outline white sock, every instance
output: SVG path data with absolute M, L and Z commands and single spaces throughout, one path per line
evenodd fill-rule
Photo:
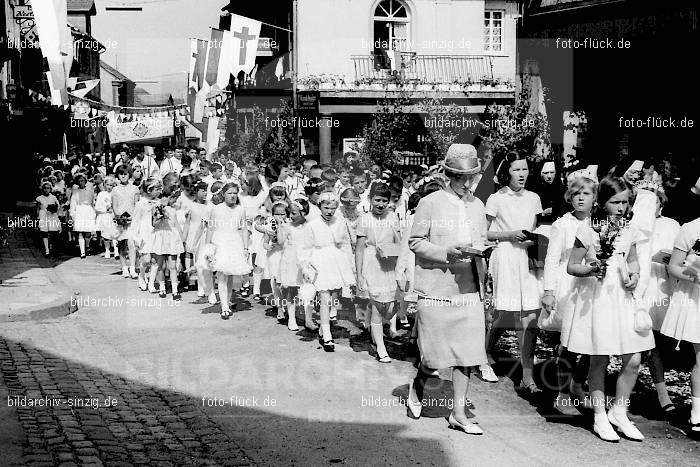
M 321 327 L 320 327 L 322 335 L 324 340 L 331 340 L 332 338 L 331 330 L 330 328 L 330 324 L 321 324 Z
M 85 238 L 80 234 L 78 234 L 78 240 L 80 251 L 81 256 L 84 255 L 85 255 Z
M 700 397 L 691 397 L 691 416 L 690 414 L 691 423 L 700 423 Z
M 383 327 L 382 323 L 371 323 L 370 326 L 371 331 L 371 335 L 374 341 L 377 348 L 377 352 L 380 357 L 387 356 L 388 354 L 385 347 L 384 343 L 383 334 Z
M 613 405 L 610 410 L 614 413 L 615 418 L 621 421 L 628 420 L 627 413 L 627 406 L 623 403 L 616 401 Z M 626 401 L 629 403 L 629 400 Z
M 112 240 L 112 244 L 114 253 L 115 256 L 119 256 L 118 245 L 118 241 L 116 240 Z
M 259 273 L 253 272 L 253 294 L 256 295 L 260 295 L 261 282 L 263 277 L 263 273 Z
M 45 238 L 42 238 L 43 244 L 45 249 L 45 253 L 48 255 L 50 253 L 49 248 L 49 240 L 46 236 Z

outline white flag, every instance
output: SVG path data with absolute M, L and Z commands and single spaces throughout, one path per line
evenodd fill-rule
M 260 22 L 249 18 L 237 15 L 231 15 L 231 25 L 230 32 L 233 38 L 233 59 L 232 74 L 236 77 L 241 70 L 248 75 L 254 67 L 256 58 L 261 26 Z
M 52 104 L 61 106 L 67 99 L 66 86 L 73 58 L 73 50 L 72 35 L 67 22 L 67 0 L 41 1 L 36 0 L 31 3 L 42 53 L 47 60 L 51 76 L 52 96 Z

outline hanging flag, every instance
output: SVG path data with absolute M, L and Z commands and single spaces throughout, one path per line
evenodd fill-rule
M 208 41 L 199 39 L 191 39 L 190 86 L 188 93 L 188 105 L 193 116 L 195 123 L 201 123 L 204 107 L 206 97 L 209 91 L 209 87 L 206 82 L 205 77 L 208 48 Z
M 241 70 L 248 75 L 255 65 L 255 61 L 257 54 L 257 49 L 261 26 L 261 22 L 245 17 L 232 14 L 230 32 L 233 37 L 233 64 L 231 72 L 236 77 Z
M 54 79 L 54 74 L 50 71 L 45 72 L 49 86 L 49 89 L 51 97 L 51 101 L 53 105 L 63 105 L 63 102 L 67 100 L 67 94 L 64 86 L 63 91 L 66 95 L 66 99 L 63 98 L 61 91 L 55 84 Z M 43 101 L 45 96 L 39 95 L 39 100 Z
M 219 64 L 221 53 L 221 49 L 223 41 L 223 30 L 212 28 L 211 33 L 211 37 L 208 49 L 206 69 L 205 80 L 208 86 L 212 87 L 217 84 L 217 80 L 219 69 Z
M 220 134 L 218 128 L 220 117 L 210 117 L 207 122 L 206 141 L 207 154 L 212 154 L 218 147 Z
M 205 75 L 208 47 L 208 41 L 200 39 L 191 39 L 190 79 L 190 87 L 198 91 L 205 85 Z
M 78 97 L 83 98 L 91 91 L 101 82 L 98 78 L 93 80 L 88 80 L 80 82 L 77 82 L 73 88 L 72 94 Z
M 55 0 L 53 1 L 36 1 L 32 3 L 32 8 L 42 54 L 47 60 L 51 77 L 52 101 L 53 105 L 63 105 L 67 100 L 66 85 L 73 59 L 73 51 L 72 35 L 67 22 L 67 0 Z
M 284 56 L 282 56 L 278 59 L 275 70 L 275 75 L 280 82 L 283 79 L 284 75 L 284 66 L 283 59 L 284 61 Z

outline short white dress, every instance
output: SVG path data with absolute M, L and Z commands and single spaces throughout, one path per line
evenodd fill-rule
M 203 226 L 206 221 L 208 214 L 211 209 L 211 205 L 192 202 L 188 204 L 187 209 L 186 216 L 189 222 L 188 224 L 188 230 L 186 233 L 186 242 L 185 249 L 187 253 L 195 254 L 204 242 L 205 237 L 205 231 L 203 227 L 202 234 L 198 242 L 196 242 L 196 235 L 199 229 Z
M 216 249 L 212 266 L 213 270 L 228 275 L 245 275 L 251 272 L 251 268 L 244 253 L 242 230 L 247 228 L 244 208 L 239 205 L 232 208 L 222 202 L 212 208 L 208 227 L 213 230 L 211 241 Z
M 652 233 L 649 241 L 638 244 L 637 249 L 640 266 L 640 284 L 635 291 L 635 297 L 638 297 L 639 305 L 644 309 L 648 310 L 652 321 L 652 330 L 659 331 L 664 320 L 670 301 L 670 297 L 674 290 L 677 280 L 669 276 L 666 265 L 652 262 L 652 257 L 661 250 L 673 250 L 675 241 L 680 230 L 680 226 L 676 220 L 665 217 L 660 217 L 655 220 Z
M 314 286 L 319 291 L 326 291 L 340 289 L 355 285 L 355 279 L 350 262 L 342 249 L 342 244 L 348 241 L 349 234 L 346 223 L 335 215 L 328 223 L 321 216 L 307 223 L 307 234 L 302 256 L 302 262 L 306 260 L 317 270 Z
M 660 330 L 662 334 L 666 335 L 680 341 L 685 341 L 700 345 L 700 285 L 681 279 L 677 284 Z M 692 255 L 700 256 L 700 217 L 682 226 L 673 247 Z
M 506 311 L 527 311 L 540 309 L 541 285 L 534 271 L 530 270 L 527 249 L 523 244 L 517 242 L 501 241 L 494 250 L 489 260 L 489 270 L 493 278 L 494 309 Z M 515 192 L 507 186 L 488 197 L 485 207 L 486 214 L 494 218 L 489 229 L 494 232 L 499 232 L 519 230 L 534 230 L 536 223 L 536 216 L 543 211 L 539 195 L 525 189 Z
M 73 231 L 77 232 L 90 233 L 96 231 L 96 222 L 95 224 L 96 214 L 93 207 L 94 195 L 94 191 L 87 186 L 82 189 L 75 187 L 72 193 L 70 204 L 70 214 L 73 221 Z
M 119 184 L 112 189 L 111 196 L 111 200 L 113 211 L 115 217 L 120 216 L 125 213 L 129 213 L 132 219 L 132 224 L 135 211 L 136 204 L 139 198 L 139 191 L 137 187 L 129 183 L 127 184 Z M 131 224 L 127 226 L 116 226 L 118 234 L 116 239 L 120 241 L 132 239 L 129 235 L 134 231 L 130 230 Z
M 282 254 L 282 246 L 279 242 L 275 241 L 266 233 L 264 236 L 264 246 L 266 254 L 266 265 L 263 277 L 266 279 L 274 279 L 279 284 L 281 279 L 280 274 L 280 270 Z
M 295 225 L 287 223 L 281 226 L 278 233 L 279 241 L 282 246 L 282 251 L 279 270 L 279 283 L 284 287 L 299 287 L 303 282 L 299 260 L 299 248 L 303 247 L 306 234 L 306 223 Z
M 170 206 L 164 206 L 165 217 L 156 222 L 153 228 L 152 235 L 152 239 L 150 243 L 150 253 L 158 255 L 178 255 L 184 252 L 183 242 L 180 234 L 179 225 L 179 221 L 177 215 L 177 210 Z
M 643 236 L 635 227 L 629 225 L 620 232 L 615 242 L 614 253 L 608 261 L 607 273 L 602 281 L 595 277 L 576 277 L 574 281 L 574 290 L 576 301 L 572 312 L 566 315 L 562 325 L 561 342 L 571 352 L 588 355 L 622 355 L 640 352 L 652 349 L 655 345 L 652 331 L 641 333 L 635 332 L 634 321 L 636 306 L 632 294 L 624 288 L 619 266 L 631 249 Z M 585 259 L 586 264 L 596 259 L 595 252 L 600 250 L 600 238 L 588 223 L 579 227 L 575 237 L 588 249 Z
M 576 302 L 576 290 L 573 285 L 575 277 L 567 273 L 568 260 L 571 254 L 579 227 L 590 220 L 579 220 L 569 211 L 554 222 L 551 227 L 547 252 L 545 260 L 543 289 L 552 290 L 556 299 L 556 309 L 550 314 L 543 311 L 540 315 L 538 324 L 541 329 L 557 332 L 561 331 L 562 323 L 567 315 L 573 312 L 573 308 Z
M 358 271 L 358 280 L 361 273 L 367 285 L 368 298 L 381 303 L 390 303 L 399 298 L 396 277 L 396 272 L 397 257 L 382 258 L 379 253 L 377 247 L 386 244 L 395 244 L 398 248 L 400 244 L 399 220 L 394 212 L 386 211 L 384 216 L 379 218 L 370 213 L 363 213 L 360 217 L 357 227 L 357 238 L 365 237 L 366 241 L 363 257 L 362 271 Z
M 128 238 L 132 239 L 136 247 L 140 254 L 149 254 L 151 250 L 151 243 L 153 239 L 153 234 L 152 215 L 154 207 L 159 204 L 159 200 L 152 200 L 144 197 L 139 200 L 135 206 L 133 218 L 129 229 Z
M 39 230 L 42 232 L 57 232 L 61 230 L 61 222 L 58 215 L 58 210 L 59 204 L 57 199 L 52 193 L 47 196 L 43 195 L 39 195 L 36 200 L 39 205 Z M 48 212 L 47 207 L 51 205 L 55 205 L 57 209 L 56 212 Z
M 96 222 L 96 230 L 100 232 L 103 239 L 108 240 L 118 239 L 119 233 L 114 222 L 114 214 L 112 211 L 112 198 L 110 193 L 102 190 L 97 196 L 95 203 L 95 212 L 97 213 Z

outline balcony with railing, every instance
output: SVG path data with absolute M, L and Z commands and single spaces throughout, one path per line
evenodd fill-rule
M 490 56 L 472 55 L 419 55 L 414 52 L 396 52 L 392 54 L 381 54 L 355 55 L 351 57 L 354 65 L 355 75 L 356 80 L 372 79 L 376 80 L 389 79 L 397 75 L 401 80 L 435 84 L 440 83 L 478 83 L 493 80 L 493 65 Z

